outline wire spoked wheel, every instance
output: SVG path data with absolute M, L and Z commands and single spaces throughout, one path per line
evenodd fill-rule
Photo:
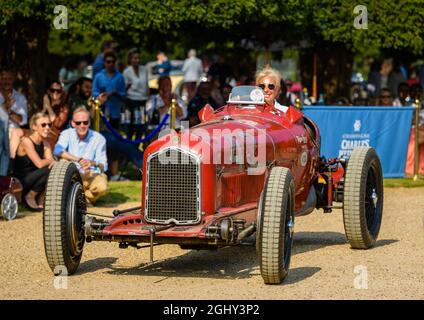
M 6 220 L 13 220 L 17 217 L 18 209 L 18 202 L 16 198 L 13 194 L 9 193 L 7 193 L 2 199 L 0 208 L 1 214 Z

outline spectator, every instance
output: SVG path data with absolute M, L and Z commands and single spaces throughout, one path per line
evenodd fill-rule
M 229 84 L 227 83 L 223 86 L 222 90 L 222 94 L 224 105 L 226 104 L 229 99 L 229 97 L 233 87 Z
M 213 78 L 218 77 L 220 84 L 221 89 L 225 83 L 228 83 L 232 74 L 231 68 L 226 62 L 224 57 L 223 56 L 219 56 L 218 61 L 212 64 L 209 69 L 208 72 L 208 78 Z
M 214 101 L 215 101 L 218 106 L 222 106 L 224 105 L 226 101 L 224 99 L 222 95 L 222 90 L 220 82 L 218 77 L 217 77 L 210 79 L 210 95 Z
M 172 68 L 172 66 L 170 62 L 164 52 L 159 52 L 157 55 L 157 64 L 154 68 L 154 72 L 158 74 L 160 76 L 158 77 L 169 76 L 170 74 L 170 72 Z
M 52 126 L 48 140 L 53 149 L 56 143 L 61 131 L 64 129 L 68 122 L 69 116 L 69 108 L 65 100 L 65 93 L 60 82 L 56 80 L 51 82 L 43 98 L 43 105 L 42 112 L 47 113 L 52 121 Z
M 281 91 L 279 95 L 278 100 L 281 104 L 286 105 L 295 106 L 295 101 L 297 97 L 296 95 L 291 92 L 290 91 L 291 88 L 293 83 L 289 78 L 286 82 L 282 78 L 281 83 Z
M 82 106 L 86 107 L 87 110 L 89 110 L 88 99 L 90 98 L 92 90 L 92 81 L 90 78 L 84 77 L 79 77 L 75 84 L 75 92 L 69 95 L 69 105 L 71 113 L 73 113 L 73 112 L 77 107 Z
M 122 74 L 124 72 L 125 68 L 125 63 L 121 60 L 118 59 L 115 64 L 115 69 Z
M 419 102 L 419 133 L 418 137 L 419 151 L 419 159 L 420 159 L 418 171 L 419 174 L 424 174 L 424 104 L 423 89 L 419 83 L 415 83 L 417 84 L 412 85 L 410 90 L 411 100 L 414 104 L 417 99 Z M 414 169 L 415 151 L 415 116 L 413 120 L 413 125 L 411 128 L 409 145 L 408 146 L 407 156 L 405 170 L 405 174 L 413 174 Z
M 6 111 L 3 107 L 0 107 L 0 176 L 5 176 L 8 174 L 10 155 L 9 137 L 8 130 L 8 115 Z
M 54 155 L 66 160 L 73 161 L 77 166 L 81 174 L 83 181 L 85 193 L 87 200 L 94 205 L 98 198 L 106 194 L 108 189 L 107 182 L 107 177 L 104 173 L 107 169 L 106 144 L 106 140 L 101 134 L 90 129 L 90 113 L 83 107 L 79 107 L 73 113 L 71 124 L 72 128 L 65 130 L 61 133 L 58 141 L 54 149 Z
M 412 102 L 416 103 L 415 102 L 415 100 L 419 100 L 422 103 L 424 103 L 423 98 L 423 89 L 420 84 L 416 83 L 410 87 L 410 95 Z
M 140 139 L 142 132 L 142 125 L 144 122 L 145 106 L 149 95 L 148 76 L 147 68 L 140 64 L 140 55 L 138 49 L 131 49 L 128 54 L 128 66 L 123 73 L 125 81 L 127 98 L 126 99 L 126 107 L 130 113 L 130 122 L 127 126 L 126 131 L 126 135 L 130 140 L 135 132 L 136 139 Z
M 409 95 L 409 87 L 407 83 L 405 82 L 401 82 L 403 83 L 400 83 L 397 90 L 398 94 L 398 97 L 394 100 L 393 105 L 396 106 L 400 107 L 401 106 L 407 106 L 411 104 L 411 99 Z
M 12 159 L 15 157 L 15 153 L 21 138 L 25 134 L 21 127 L 27 127 L 28 115 L 28 110 L 27 101 L 24 95 L 13 88 L 14 78 L 14 74 L 11 70 L 5 69 L 0 72 L 0 105 L 8 115 L 8 138 L 10 147 L 9 152 Z
M 203 70 L 202 65 L 202 61 L 196 57 L 196 50 L 192 49 L 188 52 L 188 58 L 184 62 L 182 70 L 184 73 L 184 85 L 187 92 L 188 101 L 191 101 L 195 95 L 197 82 L 199 81 L 202 75 Z
M 381 89 L 377 105 L 380 106 L 393 106 L 393 97 L 389 89 L 387 88 L 383 88 L 385 89 Z
M 52 124 L 49 117 L 46 113 L 40 112 L 32 115 L 30 122 L 30 127 L 32 131 L 31 135 L 22 139 L 17 150 L 16 157 L 14 161 L 14 175 L 19 179 L 23 186 L 24 203 L 31 211 L 41 211 L 43 207 L 41 194 L 45 191 L 48 176 L 49 172 L 55 161 L 54 161 L 51 147 L 47 140 Z
M 114 52 L 115 43 L 112 39 L 107 41 L 103 42 L 101 49 L 102 52 L 97 55 L 93 64 L 92 68 L 92 78 L 95 79 L 95 76 L 101 71 L 105 68 L 104 58 L 105 54 L 112 52 Z
M 88 65 L 86 60 L 80 60 L 77 65 L 77 71 L 76 69 L 77 75 L 77 79 L 83 77 L 87 77 L 87 65 Z
M 77 79 L 78 78 L 77 61 L 74 59 L 70 59 L 64 64 L 66 65 L 59 70 L 58 78 L 65 92 L 69 92 L 69 90 L 72 85 Z
M 17 128 L 26 126 L 28 121 L 28 108 L 27 101 L 24 95 L 13 88 L 13 84 L 15 79 L 14 74 L 11 70 L 4 69 L 0 73 L 0 105 L 6 104 L 9 115 L 9 125 Z
M 399 61 L 395 60 L 393 64 L 393 69 L 390 74 L 388 80 L 388 88 L 393 95 L 397 94 L 398 91 L 397 91 L 400 84 L 405 82 L 406 80 L 401 70 L 401 65 Z
M 187 117 L 187 109 L 185 105 L 183 100 L 178 96 L 172 93 L 172 82 L 169 76 L 159 77 L 158 81 L 159 93 L 151 96 L 146 104 L 146 112 L 149 117 L 150 124 L 156 125 L 161 122 L 171 106 L 172 99 L 175 98 L 177 102 L 176 115 L 176 120 L 175 127 L 180 127 L 181 123 L 179 122 Z M 170 117 L 166 123 L 166 127 L 170 127 Z
M 381 89 L 388 88 L 389 82 L 389 75 L 392 70 L 392 59 L 386 59 L 381 63 L 377 61 L 373 62 L 370 72 L 369 77 L 369 88 L 372 98 L 378 97 Z
M 122 74 L 115 70 L 116 57 L 114 53 L 108 51 L 104 56 L 105 69 L 98 73 L 94 79 L 93 86 L 93 96 L 98 97 L 102 93 L 106 93 L 105 112 L 109 119 L 110 124 L 115 128 L 119 128 L 121 108 L 123 104 L 123 99 L 125 96 L 125 82 Z
M 217 109 L 219 106 L 211 96 L 211 86 L 210 82 L 201 82 L 198 87 L 197 93 L 195 97 L 189 102 L 188 109 L 188 118 L 190 127 L 191 127 L 200 123 L 200 120 L 198 116 L 198 112 L 208 103 L 212 108 Z
M 423 90 L 424 90 L 424 64 L 422 64 L 419 69 L 419 74 L 420 84 Z

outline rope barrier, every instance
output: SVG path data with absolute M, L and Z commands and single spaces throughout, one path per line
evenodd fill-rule
M 124 142 L 133 144 L 137 145 L 139 144 L 147 141 L 154 137 L 162 128 L 166 123 L 169 117 L 169 113 L 168 112 L 160 123 L 157 128 L 156 128 L 144 138 L 136 140 L 133 140 L 125 138 L 118 132 L 113 128 L 106 118 L 102 112 L 101 113 L 101 118 L 104 123 L 109 130 L 115 137 Z

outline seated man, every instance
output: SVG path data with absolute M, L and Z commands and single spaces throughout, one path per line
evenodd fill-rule
M 102 196 L 107 193 L 107 177 L 104 173 L 107 169 L 106 144 L 106 140 L 101 134 L 90 129 L 90 116 L 89 111 L 83 107 L 79 107 L 74 110 L 71 123 L 72 127 L 61 132 L 59 139 L 54 149 L 54 155 L 66 160 L 73 161 L 80 170 L 84 186 L 86 198 L 93 204 Z
M 9 69 L 0 70 L 0 106 L 5 110 L 8 115 L 8 131 L 10 147 L 10 158 L 14 159 L 20 140 L 24 135 L 24 131 L 22 128 L 27 128 L 28 112 L 28 108 L 27 101 L 24 95 L 13 88 L 15 77 L 14 73 Z

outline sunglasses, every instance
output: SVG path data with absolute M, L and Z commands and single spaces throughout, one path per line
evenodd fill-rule
M 115 60 L 105 60 L 105 62 L 106 64 L 115 63 Z
M 52 93 L 61 93 L 62 91 L 62 89 L 53 89 L 51 88 L 48 90 Z
M 77 125 L 75 126 L 80 126 L 81 124 L 85 125 L 85 126 L 89 124 L 89 121 L 75 121 L 73 122 Z
M 391 96 L 389 95 L 383 95 L 379 97 L 383 99 L 386 98 L 391 98 Z
M 265 90 L 266 86 L 269 90 L 274 90 L 276 87 L 276 85 L 272 84 L 259 84 L 258 86 L 263 90 Z
M 44 128 L 47 126 L 50 128 L 52 127 L 52 123 L 43 123 L 42 122 L 41 127 Z

